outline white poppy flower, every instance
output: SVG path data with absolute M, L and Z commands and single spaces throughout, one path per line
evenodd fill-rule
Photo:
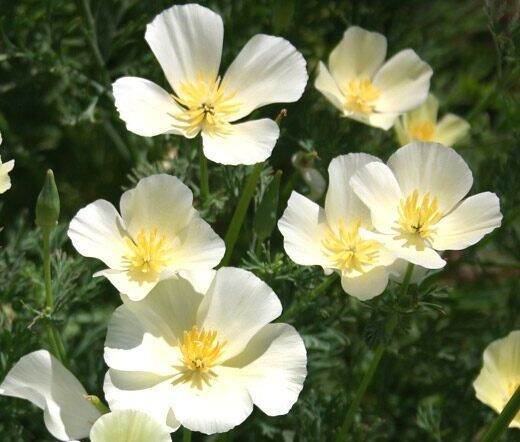
M 315 81 L 315 87 L 335 106 L 347 117 L 369 125 L 387 130 L 392 126 L 399 115 L 418 106 L 427 98 L 432 70 L 428 64 L 421 60 L 413 50 L 409 49 L 402 50 L 385 63 L 387 48 L 387 40 L 383 35 L 365 30 L 355 25 L 347 29 L 341 41 L 330 54 L 328 70 L 324 63 L 320 62 L 318 75 Z
M 120 199 L 121 216 L 112 204 L 104 200 L 95 201 L 79 211 L 70 224 L 68 235 L 77 251 L 84 256 L 98 258 L 107 265 L 108 269 L 98 272 L 94 276 L 105 276 L 121 292 L 136 300 L 142 299 L 159 281 L 180 274 L 195 283 L 205 279 L 198 274 L 206 275 L 208 270 L 216 266 L 224 256 L 225 246 L 222 240 L 200 216 L 192 206 L 193 195 L 189 188 L 175 177 L 163 174 L 158 174 L 140 180 L 134 189 L 125 192 Z
M 74 375 L 46 350 L 40 350 L 22 357 L 9 372 L 0 387 L 0 395 L 9 396 L 28 400 L 44 411 L 44 423 L 49 432 L 58 439 L 64 441 L 72 441 L 89 437 L 92 442 L 171 442 L 168 428 L 141 411 L 129 410 L 119 410 L 103 415 L 98 410 L 90 401 L 84 388 Z
M 368 154 L 348 154 L 336 158 L 329 164 L 329 187 L 326 195 L 325 209 L 294 191 L 288 202 L 288 206 L 278 224 L 279 229 L 284 237 L 284 247 L 286 252 L 293 261 L 302 265 L 321 265 L 328 274 L 334 271 L 340 272 L 343 289 L 349 294 L 363 300 L 368 300 L 382 293 L 387 286 L 389 273 L 387 267 L 396 259 L 378 240 L 364 238 L 364 231 L 372 228 L 369 211 L 351 190 L 349 180 L 359 168 L 379 159 Z
M 459 116 L 452 114 L 447 114 L 438 121 L 438 110 L 439 104 L 434 95 L 430 94 L 425 102 L 417 108 L 410 111 L 403 115 L 396 121 L 395 126 L 396 133 L 401 146 L 407 144 L 412 141 L 419 141 L 436 142 L 448 146 L 452 146 L 464 138 L 469 131 L 470 127 L 469 123 Z
M 478 399 L 499 413 L 501 412 L 520 384 L 520 330 L 511 332 L 507 337 L 492 342 L 485 350 L 483 356 L 483 366 L 478 376 L 473 385 Z M 511 422 L 509 427 L 513 427 L 520 428 L 520 412 L 515 417 Z
M 431 269 L 441 268 L 446 264 L 438 252 L 446 250 L 460 250 L 475 244 L 485 235 L 500 226 L 502 217 L 498 197 L 493 193 L 485 192 L 463 199 L 469 191 L 473 183 L 472 173 L 460 155 L 450 148 L 434 143 L 413 142 L 397 150 L 390 158 L 387 165 L 377 162 L 370 163 L 357 171 L 350 181 L 353 190 L 370 210 L 372 222 L 378 233 L 370 236 L 382 242 L 399 257 L 420 266 Z
M 135 302 L 123 297 L 124 304 L 116 310 L 109 324 L 105 349 L 105 360 L 109 368 L 105 381 L 105 396 L 112 410 L 122 407 L 140 409 L 174 429 L 180 425 L 192 430 L 210 434 L 227 431 L 243 422 L 251 414 L 254 403 L 266 414 L 272 416 L 286 414 L 297 400 L 306 376 L 306 351 L 302 339 L 292 326 L 280 323 L 269 323 L 281 315 L 282 307 L 277 296 L 265 283 L 248 271 L 235 268 L 220 268 L 205 296 L 197 292 L 182 278 L 161 281 L 143 301 Z
M 160 14 L 148 25 L 145 38 L 160 64 L 173 91 L 172 95 L 152 82 L 141 78 L 125 77 L 116 81 L 113 86 L 115 102 L 121 118 L 126 122 L 128 130 L 143 136 L 153 136 L 166 133 L 178 134 L 191 138 L 202 132 L 204 155 L 213 161 L 224 164 L 253 164 L 263 161 L 269 157 L 279 136 L 278 124 L 267 118 L 237 123 L 257 108 L 273 103 L 295 102 L 301 97 L 308 78 L 304 57 L 284 38 L 259 34 L 251 38 L 230 66 L 222 79 L 218 76 L 223 44 L 223 22 L 219 15 L 206 8 L 196 4 L 171 7 Z
M 11 181 L 9 176 L 9 172 L 13 170 L 15 162 L 13 159 L 3 164 L 0 157 L 0 194 L 5 192 L 11 188 Z M 2 143 L 2 136 L 0 132 L 0 146 Z

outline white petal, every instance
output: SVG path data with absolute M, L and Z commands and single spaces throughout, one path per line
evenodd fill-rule
M 426 100 L 418 107 L 414 109 L 407 113 L 407 115 L 410 121 L 414 120 L 432 122 L 430 123 L 436 124 L 439 105 L 437 98 L 433 94 L 429 94 Z
M 216 270 L 211 269 L 207 270 L 180 271 L 179 274 L 180 277 L 189 281 L 193 288 L 197 293 L 204 294 L 207 292 L 216 274 Z
M 462 118 L 453 114 L 446 114 L 439 122 L 436 128 L 436 141 L 446 146 L 452 146 L 467 136 L 470 129 L 470 124 Z
M 363 153 L 350 153 L 350 154 L 338 156 L 332 160 L 328 168 L 329 176 L 329 185 L 326 196 L 325 203 L 325 209 L 328 225 L 334 229 L 342 220 L 347 226 L 350 222 L 358 220 L 362 221 L 364 225 L 370 225 L 370 211 L 355 194 L 350 186 L 350 179 L 359 168 L 372 162 L 380 162 L 379 158 Z
M 29 354 L 21 358 L 9 372 L 0 386 L 0 395 L 15 397 L 25 399 L 44 410 L 44 421 L 49 432 L 59 440 L 68 441 L 87 437 L 93 424 L 101 415 L 97 410 L 85 397 L 87 393 L 79 381 L 56 359 L 47 351 L 41 350 Z
M 344 116 L 354 120 L 371 126 L 380 128 L 384 130 L 387 130 L 393 126 L 399 115 L 398 113 L 381 113 L 361 114 L 353 112 L 347 110 L 344 112 Z
M 220 164 L 233 165 L 247 165 L 259 163 L 269 158 L 279 136 L 279 127 L 273 120 L 267 119 L 259 119 L 230 125 L 229 130 L 230 132 L 225 135 L 210 135 L 207 133 L 202 132 L 204 153 L 207 158 Z
M 265 413 L 270 416 L 287 414 L 297 400 L 307 374 L 306 365 L 307 361 L 306 350 L 302 339 L 296 330 L 290 325 L 277 323 L 266 325 L 251 339 L 244 351 L 231 360 L 226 362 L 227 366 L 240 368 L 239 375 L 250 394 L 254 403 Z
M 207 434 L 212 434 L 227 431 L 242 423 L 252 412 L 253 404 L 247 389 L 239 381 L 235 373 L 238 369 L 218 366 L 212 369 L 215 376 L 211 378 L 209 385 L 205 384 L 201 389 L 196 388 L 189 382 L 179 383 L 174 386 L 171 397 L 174 414 L 183 426 L 193 431 L 197 431 Z
M 10 160 L 2 164 L 0 159 L 0 193 L 3 193 L 11 188 L 11 182 L 10 178 L 8 174 L 14 168 L 15 160 Z
M 193 197 L 192 191 L 176 177 L 164 174 L 157 174 L 142 179 L 137 183 L 136 187 L 123 193 L 120 203 L 121 214 L 128 231 L 132 236 L 137 235 L 141 229 L 152 229 L 157 228 L 161 234 L 173 237 L 186 227 L 196 212 L 192 207 Z
M 70 223 L 68 231 L 68 235 L 71 240 L 74 247 L 82 256 L 97 258 L 101 260 L 110 268 L 121 268 L 123 265 L 122 257 L 126 252 L 126 247 L 124 242 L 125 230 L 123 222 L 113 205 L 104 200 L 97 200 L 79 211 Z
M 436 226 L 436 234 L 433 240 L 433 247 L 438 250 L 460 250 L 468 247 L 480 241 L 482 237 L 500 226 L 502 218 L 499 200 L 495 193 L 485 192 L 470 197 L 464 200 L 450 213 L 441 220 Z
M 298 264 L 305 265 L 321 265 L 325 267 L 329 266 L 329 261 L 323 252 L 322 243 L 324 236 L 328 229 L 324 210 L 315 203 L 302 195 L 293 191 L 288 201 L 288 205 L 278 223 L 278 227 L 284 238 L 284 249 L 291 259 Z
M 402 196 L 400 187 L 394 175 L 388 166 L 378 162 L 373 162 L 363 167 L 357 171 L 350 181 L 351 187 L 364 204 L 370 209 L 372 222 L 375 228 L 381 232 L 390 234 L 393 233 L 393 228 L 394 224 L 398 218 L 398 208 Z
M 359 299 L 364 301 L 369 300 L 383 293 L 386 288 L 388 283 L 389 273 L 387 267 L 379 266 L 359 276 L 353 278 L 342 276 L 341 283 L 343 288 L 346 293 Z
M 160 274 L 157 278 L 145 281 L 141 279 L 138 280 L 132 277 L 130 273 L 126 270 L 110 269 L 106 269 L 95 273 L 94 277 L 102 276 L 106 277 L 119 292 L 126 295 L 131 299 L 135 301 L 138 301 L 146 297 L 149 293 L 161 279 Z
M 356 26 L 351 26 L 345 32 L 341 41 L 330 54 L 329 61 L 329 68 L 337 84 L 341 87 L 345 85 L 348 80 L 355 78 L 364 78 L 371 79 L 375 72 L 381 65 L 386 57 L 387 41 L 383 35 L 375 32 L 371 32 Z
M 422 249 L 418 249 L 413 245 L 408 244 L 406 239 L 395 239 L 390 235 L 381 235 L 378 239 L 385 244 L 386 247 L 398 257 L 414 264 L 429 269 L 438 269 L 443 267 L 446 265 L 446 261 L 442 259 L 439 253 L 426 245 Z M 386 236 L 386 239 L 381 237 Z
M 217 331 L 219 340 L 228 342 L 223 349 L 223 360 L 231 358 L 242 350 L 250 339 L 264 326 L 276 318 L 281 314 L 282 308 L 280 301 L 270 287 L 251 272 L 236 268 L 226 267 L 218 270 L 214 280 L 199 308 L 197 323 L 200 328 Z
M 209 9 L 196 4 L 190 4 L 181 6 L 176 5 L 162 12 L 147 27 L 145 38 L 155 55 L 173 89 L 179 93 L 180 87 L 183 83 L 192 82 L 201 76 L 210 81 L 215 80 L 218 74 L 222 50 L 224 29 L 221 17 Z
M 152 82 L 145 79 L 134 77 L 124 77 L 117 80 L 113 85 L 113 92 L 117 109 L 120 117 L 126 124 L 128 130 L 139 135 L 149 137 L 165 133 L 184 134 L 178 127 L 178 123 L 175 117 L 183 111 L 170 94 L 160 87 Z
M 132 410 L 119 410 L 104 415 L 95 423 L 91 431 L 90 436 L 91 442 L 171 442 L 169 429 L 145 413 L 140 411 Z
M 328 70 L 324 63 L 320 61 L 318 67 L 318 74 L 315 80 L 314 84 L 317 90 L 318 90 L 336 107 L 341 111 L 345 110 L 344 109 L 343 103 L 344 97 L 338 86 Z
M 231 121 L 235 121 L 249 114 L 257 108 L 273 103 L 284 103 L 297 101 L 303 93 L 308 79 L 305 59 L 288 41 L 280 37 L 258 34 L 250 39 L 227 70 L 222 83 L 223 91 L 234 94 L 234 100 L 240 103 L 240 108 Z
M 375 75 L 373 81 L 374 86 L 379 89 L 381 94 L 376 103 L 376 111 L 383 112 L 392 112 L 396 113 L 405 112 L 418 106 L 427 99 L 430 83 L 430 79 L 433 72 L 429 65 L 420 59 L 414 51 L 409 48 L 398 53 L 388 60 Z
M 172 382 L 171 378 L 166 378 L 150 373 L 121 371 L 110 369 L 106 374 L 103 386 L 105 397 L 112 411 L 133 409 L 146 413 L 162 425 L 167 425 L 169 432 L 174 431 L 180 426 L 171 409 Z
M 409 196 L 416 189 L 422 194 L 430 193 L 432 197 L 438 198 L 439 208 L 443 213 L 449 212 L 469 191 L 473 182 L 471 170 L 460 155 L 452 149 L 436 143 L 412 142 L 396 151 L 388 160 L 388 165 L 392 170 L 398 182 L 404 197 Z

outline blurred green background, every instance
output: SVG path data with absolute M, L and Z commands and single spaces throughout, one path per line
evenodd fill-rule
M 377 298 L 367 306 L 346 295 L 337 285 L 310 304 L 304 298 L 324 277 L 320 269 L 295 266 L 284 254 L 280 234 L 275 228 L 267 241 L 259 241 L 254 222 L 260 200 L 276 169 L 283 171 L 276 217 L 280 216 L 291 188 L 308 195 L 311 191 L 290 161 L 297 151 L 316 152 L 314 166 L 326 179 L 326 169 L 332 157 L 350 152 L 369 152 L 385 159 L 398 147 L 392 131 L 385 132 L 343 118 L 313 87 L 317 62 L 326 59 L 348 26 L 355 24 L 387 35 L 390 55 L 410 46 L 434 69 L 431 89 L 441 101 L 441 114 L 452 112 L 465 117 L 472 125 L 469 138 L 457 148 L 475 173 L 474 191 L 491 190 L 500 195 L 504 225 L 469 250 L 448 254 L 448 267 L 427 281 L 429 290 L 413 315 L 403 315 L 400 327 L 365 398 L 350 437 L 356 441 L 471 441 L 491 423 L 495 413 L 475 399 L 471 385 L 480 368 L 482 351 L 489 342 L 520 326 L 520 59 L 519 0 L 457 1 L 372 0 L 364 1 L 229 0 L 200 2 L 222 15 L 226 27 L 222 68 L 226 68 L 249 38 L 258 33 L 281 35 L 293 43 L 307 59 L 310 81 L 301 101 L 288 105 L 280 139 L 265 170 L 233 256 L 232 264 L 250 269 L 272 286 L 289 312 L 286 319 L 304 336 L 309 355 L 309 374 L 299 401 L 286 417 L 270 418 L 257 411 L 232 434 L 239 441 L 324 441 L 332 439 L 371 356 L 370 348 L 385 337 L 383 327 L 392 295 Z M 140 75 L 167 87 L 162 72 L 143 38 L 146 24 L 157 14 L 174 3 L 163 0 L 0 0 L 0 131 L 3 135 L 2 160 L 16 159 L 12 189 L 1 196 L 0 271 L 0 380 L 22 355 L 45 346 L 44 321 L 54 321 L 62 329 L 72 369 L 90 392 L 100 394 L 105 368 L 102 355 L 107 320 L 120 299 L 108 282 L 90 278 L 101 263 L 78 256 L 65 236 L 67 224 L 78 209 L 100 197 L 117 204 L 122 190 L 132 186 L 140 178 L 159 171 L 178 175 L 194 190 L 196 206 L 223 237 L 249 168 L 209 164 L 212 199 L 203 206 L 198 200 L 198 163 L 195 144 L 174 136 L 143 138 L 127 132 L 116 113 L 109 84 L 122 75 Z M 49 315 L 42 311 L 43 299 L 40 234 L 34 227 L 34 205 L 47 168 L 53 168 L 61 197 L 61 224 L 53 236 L 54 289 L 58 299 L 55 311 Z M 0 441 L 52 441 L 45 429 L 41 412 L 24 401 L 0 397 Z M 283 107 L 274 104 L 255 113 L 274 118 Z M 520 430 L 510 430 L 504 441 L 520 440 Z

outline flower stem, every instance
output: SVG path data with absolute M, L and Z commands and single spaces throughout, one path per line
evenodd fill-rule
M 353 423 L 356 412 L 363 398 L 365 393 L 373 378 L 378 368 L 384 352 L 387 347 L 387 343 L 381 341 L 376 348 L 371 362 L 369 367 L 357 389 L 353 400 L 348 409 L 341 427 L 336 438 L 337 442 L 346 441 L 348 432 Z M 404 279 L 401 285 L 401 296 L 405 296 L 408 292 L 409 287 L 414 267 L 415 266 L 409 262 Z M 396 314 L 394 314 L 387 324 L 386 327 L 386 333 L 388 336 L 392 334 L 398 322 L 398 318 Z
M 183 428 L 183 442 L 191 442 L 192 436 L 192 434 L 190 430 L 186 428 Z
M 198 147 L 200 175 L 200 193 L 202 202 L 205 203 L 208 201 L 210 191 L 209 190 L 209 185 L 208 168 L 207 159 L 204 154 L 202 144 L 202 142 L 200 142 Z
M 514 394 L 509 400 L 504 408 L 500 414 L 493 423 L 488 431 L 481 440 L 481 442 L 491 442 L 498 441 L 500 437 L 508 427 L 510 423 L 518 413 L 520 409 L 520 386 L 518 386 Z
M 259 163 L 255 165 L 248 178 L 232 218 L 227 232 L 225 238 L 226 251 L 223 259 L 220 265 L 224 266 L 228 265 L 232 256 L 246 213 L 251 201 L 257 183 L 265 163 Z

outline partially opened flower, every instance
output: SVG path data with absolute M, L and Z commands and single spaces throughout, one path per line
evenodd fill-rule
M 238 122 L 257 108 L 273 103 L 295 102 L 301 97 L 307 81 L 306 64 L 304 58 L 289 42 L 282 38 L 260 34 L 251 38 L 228 69 L 223 78 L 219 77 L 224 31 L 221 17 L 207 8 L 194 4 L 174 6 L 159 14 L 147 28 L 145 38 L 161 66 L 174 93 L 169 93 L 157 85 L 145 79 L 133 77 L 125 77 L 116 81 L 113 86 L 115 100 L 120 116 L 126 123 L 128 130 L 143 136 L 153 136 L 166 133 L 178 134 L 191 138 L 202 132 L 204 154 L 211 160 L 224 164 L 252 164 L 260 162 L 269 157 L 279 135 L 279 128 L 272 119 L 263 119 Z
M 9 172 L 13 170 L 15 162 L 14 160 L 10 160 L 4 163 L 3 164 L 0 157 L 0 193 L 4 193 L 11 188 L 11 181 L 9 176 Z M 2 143 L 2 137 L 0 133 L 0 146 Z
M 417 108 L 410 111 L 400 117 L 395 124 L 395 128 L 399 143 L 402 146 L 412 141 L 425 141 L 441 143 L 446 146 L 452 146 L 463 139 L 469 131 L 470 127 L 469 123 L 459 116 L 449 113 L 438 120 L 438 110 L 439 104 L 437 99 L 431 93 L 425 102 Z
M 100 259 L 109 267 L 99 272 L 94 276 L 105 276 L 121 292 L 135 300 L 142 299 L 161 280 L 180 274 L 195 282 L 199 280 L 199 272 L 205 273 L 219 263 L 225 252 L 224 242 L 199 215 L 192 205 L 193 195 L 189 188 L 175 177 L 163 174 L 158 174 L 140 180 L 134 189 L 125 192 L 120 199 L 120 215 L 112 204 L 104 200 L 95 201 L 79 211 L 70 224 L 68 235 L 77 251 L 83 255 Z
M 74 375 L 46 350 L 40 350 L 22 357 L 9 372 L 0 386 L 0 394 L 25 399 L 44 410 L 44 423 L 49 432 L 56 438 L 63 441 L 72 441 L 89 437 L 92 442 L 171 442 L 168 428 L 141 411 L 129 410 L 117 410 L 103 415 L 91 402 L 84 388 Z
M 267 285 L 251 273 L 237 268 L 220 268 L 206 294 L 197 293 L 185 279 L 170 279 L 159 283 L 143 301 L 134 302 L 123 296 L 124 304 L 116 310 L 109 324 L 105 350 L 105 361 L 110 368 L 105 381 L 105 395 L 112 409 L 122 407 L 140 409 L 173 429 L 181 425 L 189 429 L 209 434 L 227 431 L 243 422 L 251 414 L 254 403 L 266 414 L 272 416 L 286 414 L 297 400 L 306 376 L 306 351 L 302 339 L 292 326 L 280 323 L 269 323 L 280 315 L 282 309 L 279 299 Z
M 320 265 L 328 273 L 335 271 L 340 272 L 343 289 L 349 294 L 363 300 L 369 299 L 382 293 L 387 286 L 389 274 L 387 266 L 391 265 L 395 258 L 379 241 L 362 237 L 362 231 L 372 228 L 369 211 L 351 190 L 349 180 L 359 168 L 378 159 L 368 154 L 348 154 L 336 158 L 329 164 L 329 187 L 327 191 L 324 209 L 300 194 L 293 192 L 288 202 L 288 206 L 278 224 L 280 230 L 284 238 L 284 249 L 294 262 L 304 265 Z
M 401 51 L 384 63 L 387 51 L 387 40 L 383 35 L 365 30 L 355 25 L 347 29 L 341 41 L 330 54 L 328 68 L 320 61 L 318 75 L 315 81 L 315 86 L 345 116 L 372 126 L 387 130 L 392 126 L 399 115 L 418 106 L 427 98 L 432 70 L 428 64 L 421 60 L 413 50 L 407 49 Z
M 445 264 L 438 251 L 464 249 L 478 242 L 485 235 L 500 226 L 502 217 L 498 197 L 493 193 L 485 192 L 463 199 L 472 187 L 473 179 L 471 171 L 460 155 L 450 148 L 434 143 L 413 142 L 397 150 L 390 158 L 387 165 L 377 162 L 370 163 L 357 171 L 350 181 L 352 187 L 358 196 L 370 210 L 372 222 L 378 233 L 370 236 L 382 242 L 399 257 L 417 265 L 431 269 L 442 268 Z
M 489 406 L 498 413 L 501 413 L 507 403 L 520 385 L 520 331 L 512 331 L 507 337 L 492 342 L 485 350 L 483 356 L 483 366 L 478 376 L 473 385 L 476 393 L 476 397 L 485 404 Z M 510 423 L 509 427 L 513 427 L 520 428 L 520 411 Z

